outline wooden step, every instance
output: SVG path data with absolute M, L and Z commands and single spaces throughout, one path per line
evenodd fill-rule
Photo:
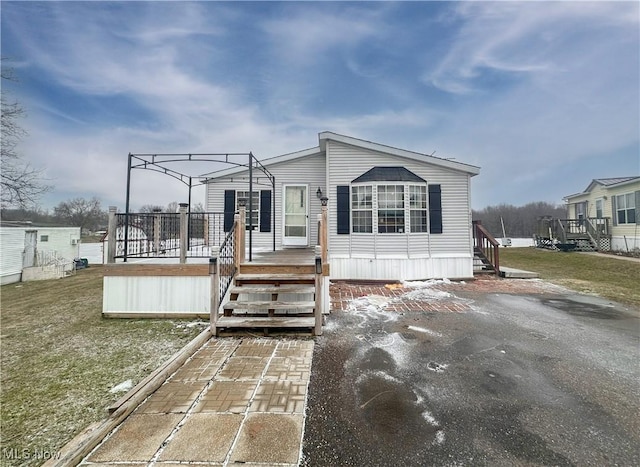
M 236 285 L 249 284 L 315 284 L 315 275 L 311 274 L 245 274 L 237 274 L 235 277 Z
M 237 286 L 230 289 L 230 294 L 263 294 L 267 293 L 274 294 L 315 294 L 315 287 L 303 285 L 289 284 L 288 285 L 278 286 L 271 285 L 255 286 L 250 285 L 246 286 Z
M 273 264 L 241 263 L 239 269 L 239 274 L 267 274 L 271 275 L 280 274 L 314 274 L 315 270 L 315 266 L 312 264 Z
M 313 310 L 315 307 L 315 302 L 311 301 L 290 302 L 272 301 L 228 301 L 223 307 L 224 310 L 233 310 L 237 309 L 252 310 Z
M 216 323 L 216 328 L 313 328 L 315 325 L 315 318 L 311 317 L 286 317 L 282 316 L 272 317 L 258 317 L 220 316 Z

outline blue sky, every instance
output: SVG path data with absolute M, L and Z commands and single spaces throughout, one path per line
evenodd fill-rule
M 472 205 L 476 209 L 501 203 L 520 205 L 533 201 L 561 202 L 563 196 L 584 190 L 592 178 L 639 175 L 640 169 L 640 15 L 638 2 L 402 2 L 309 3 L 305 2 L 1 2 L 1 54 L 10 60 L 20 83 L 3 83 L 3 89 L 22 104 L 29 115 L 21 122 L 30 134 L 18 147 L 25 160 L 44 170 L 56 189 L 43 199 L 45 209 L 75 196 L 98 196 L 106 205 L 124 206 L 128 153 L 249 152 L 265 158 L 316 146 L 318 133 L 325 130 L 480 166 L 482 172 L 472 180 Z M 133 171 L 132 206 L 187 201 L 184 187 L 170 178 L 143 171 Z M 175 168 L 195 174 L 210 171 L 208 167 Z M 204 200 L 204 189 L 194 190 L 194 201 Z

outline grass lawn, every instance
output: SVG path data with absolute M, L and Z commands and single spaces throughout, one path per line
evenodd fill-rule
M 6 285 L 0 288 L 1 310 L 0 315 L 1 349 L 0 396 L 1 408 L 0 465 L 37 465 L 43 462 L 36 459 L 10 459 L 9 450 L 16 449 L 18 453 L 55 452 L 90 424 L 106 417 L 106 408 L 125 393 L 110 393 L 113 387 L 129 379 L 136 384 L 202 331 L 205 326 L 187 326 L 185 322 L 162 320 L 119 320 L 102 318 L 102 266 L 92 266 L 68 278 Z
M 595 294 L 619 302 L 640 307 L 640 263 L 621 259 L 583 254 L 576 252 L 566 252 L 554 251 L 532 248 L 500 248 L 500 264 L 505 266 L 538 272 L 541 278 L 577 291 L 590 294 Z

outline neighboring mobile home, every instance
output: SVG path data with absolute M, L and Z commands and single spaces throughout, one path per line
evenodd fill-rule
M 4 222 L 0 228 L 0 279 L 2 285 L 24 280 L 23 275 L 24 271 L 33 272 L 29 277 L 36 278 L 50 278 L 48 273 L 43 275 L 41 271 L 34 269 L 48 266 L 52 269 L 56 269 L 55 274 L 59 275 L 73 268 L 73 260 L 79 256 L 80 227 L 49 227 L 23 223 Z
M 329 215 L 329 238 L 328 243 L 331 279 L 396 280 L 409 280 L 433 278 L 473 278 L 473 248 L 470 195 L 470 178 L 479 173 L 479 168 L 471 165 L 387 146 L 329 132 L 319 133 L 319 145 L 313 148 L 260 161 L 275 179 L 275 190 L 267 176 L 253 172 L 253 193 L 249 193 L 249 173 L 247 167 L 238 167 L 207 174 L 207 211 L 224 211 L 230 220 L 241 202 L 251 200 L 253 212 L 247 212 L 247 229 L 252 225 L 252 244 L 259 249 L 271 249 L 275 238 L 276 249 L 315 246 L 318 239 L 315 221 L 321 210 L 321 198 L 328 197 Z
M 583 192 L 567 196 L 563 199 L 567 202 L 568 212 L 568 218 L 573 219 L 594 225 L 601 229 L 606 227 L 610 240 L 610 248 L 601 248 L 599 249 L 627 252 L 632 252 L 640 249 L 640 232 L 638 228 L 638 208 L 640 208 L 640 176 L 632 176 L 628 177 L 593 179 Z

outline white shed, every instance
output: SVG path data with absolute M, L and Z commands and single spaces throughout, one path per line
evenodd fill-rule
M 73 268 L 73 260 L 79 256 L 80 232 L 80 227 L 59 227 L 39 226 L 26 223 L 4 223 L 0 228 L 0 280 L 2 285 L 22 281 L 25 268 L 40 268 L 48 266 L 54 266 L 62 273 Z M 47 275 L 36 274 L 44 279 Z M 32 269 L 28 271 L 36 271 Z

